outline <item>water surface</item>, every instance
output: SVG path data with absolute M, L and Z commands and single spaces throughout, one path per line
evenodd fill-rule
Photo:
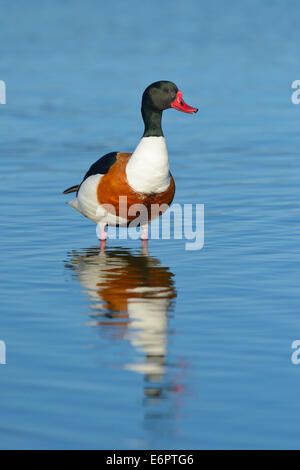
M 184 1 L 142 3 L 135 1 L 111 4 L 87 1 L 1 3 L 0 28 L 1 67 L 0 78 L 7 83 L 7 104 L 0 107 L 1 161 L 1 300 L 0 339 L 7 343 L 7 365 L 0 365 L 0 448 L 120 448 L 124 449 L 187 448 L 299 448 L 299 402 L 297 394 L 300 367 L 291 363 L 291 343 L 300 336 L 299 297 L 299 233 L 300 227 L 299 150 L 300 108 L 291 103 L 291 82 L 298 78 L 299 6 L 298 2 L 252 1 L 208 2 Z M 100 253 L 93 224 L 71 209 L 61 191 L 79 181 L 91 163 L 108 151 L 132 151 L 141 136 L 140 97 L 147 84 L 160 79 L 174 80 L 188 103 L 201 109 L 195 117 L 167 110 L 162 121 L 169 149 L 171 167 L 177 186 L 175 202 L 205 204 L 205 245 L 201 251 L 185 251 L 185 240 L 151 240 L 147 251 L 135 240 L 109 240 L 106 252 Z

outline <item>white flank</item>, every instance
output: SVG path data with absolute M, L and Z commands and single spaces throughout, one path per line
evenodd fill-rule
M 97 199 L 97 189 L 99 182 L 103 175 L 92 175 L 85 180 L 81 185 L 78 193 L 77 198 L 78 211 L 82 213 L 84 216 L 97 223 L 102 218 L 104 214 L 97 214 L 99 207 L 99 203 Z
M 169 164 L 168 153 L 165 138 L 161 136 L 162 137 L 143 137 L 131 157 L 126 167 L 126 172 L 128 183 L 135 191 L 147 194 L 154 193 L 159 193 L 165 191 L 168 187 L 170 183 Z
M 87 178 L 81 185 L 76 198 L 69 202 L 71 206 L 93 222 L 97 223 L 101 222 L 101 223 L 115 226 L 114 225 L 118 224 L 126 226 L 128 220 L 114 215 L 114 209 L 112 206 L 112 211 L 108 212 L 98 201 L 97 196 L 97 190 L 99 182 L 103 175 L 99 174 L 97 175 L 93 175 Z

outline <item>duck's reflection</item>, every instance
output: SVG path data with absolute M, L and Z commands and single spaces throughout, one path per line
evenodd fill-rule
M 98 249 L 94 248 L 70 253 L 66 266 L 75 272 L 75 276 L 84 288 L 91 301 L 91 306 L 95 311 L 88 325 L 113 328 L 115 338 L 129 340 L 137 352 L 133 360 L 126 362 L 124 368 L 143 374 L 145 378 L 145 395 L 151 399 L 161 397 L 166 390 L 180 388 L 180 386 L 165 382 L 168 334 L 168 318 L 172 308 L 176 294 L 173 275 L 167 267 L 162 266 L 157 258 L 149 255 L 145 247 L 140 253 L 133 253 L 125 249 L 109 249 L 100 253 Z

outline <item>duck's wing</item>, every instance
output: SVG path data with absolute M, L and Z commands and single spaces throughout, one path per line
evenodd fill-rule
M 111 152 L 103 156 L 93 164 L 91 166 L 88 171 L 85 175 L 82 182 L 88 178 L 88 177 L 96 174 L 100 174 L 103 175 L 107 173 L 111 167 L 116 161 L 117 159 L 117 154 L 120 152 Z
M 103 175 L 107 173 L 111 167 L 116 161 L 118 152 L 111 152 L 103 156 L 94 163 L 91 166 L 88 171 L 85 175 L 81 183 L 77 185 L 75 185 L 63 191 L 63 194 L 66 194 L 74 192 L 78 192 L 79 189 L 83 181 L 84 181 L 90 176 L 94 175 L 99 174 Z

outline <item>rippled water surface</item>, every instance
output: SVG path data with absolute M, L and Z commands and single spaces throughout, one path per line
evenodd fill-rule
M 6 364 L 0 365 L 0 448 L 142 448 L 299 448 L 299 403 L 298 394 L 300 367 L 291 363 L 291 342 L 300 338 L 299 294 L 300 172 L 300 107 L 291 103 L 291 82 L 299 78 L 299 3 L 270 1 L 220 2 L 179 1 L 142 3 L 137 1 L 111 3 L 92 1 L 8 2 L 0 3 L 0 79 L 7 83 L 7 104 L 0 105 L 1 211 L 1 298 L 0 339 L 6 343 Z M 137 240 L 109 240 L 106 251 L 100 252 L 93 224 L 65 204 L 68 198 L 60 193 L 67 187 L 78 183 L 90 164 L 109 150 L 132 151 L 141 136 L 140 97 L 146 85 L 161 78 L 176 82 L 188 104 L 201 108 L 196 117 L 166 110 L 163 124 L 169 151 L 171 168 L 177 185 L 175 202 L 205 204 L 205 245 L 201 251 L 185 251 L 185 240 L 150 240 L 148 250 Z

